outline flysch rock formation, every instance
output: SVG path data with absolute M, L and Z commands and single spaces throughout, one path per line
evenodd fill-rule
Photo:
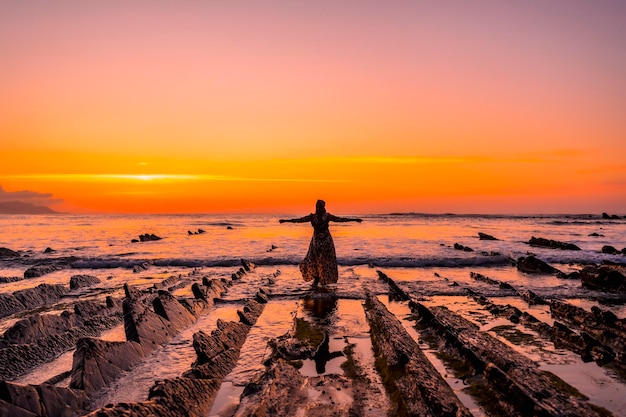
M 427 343 L 443 357 L 449 371 L 466 382 L 468 391 L 486 415 L 583 416 L 610 416 L 610 412 L 597 406 L 553 374 L 540 370 L 534 362 L 459 315 L 441 306 L 426 306 L 404 283 L 397 283 L 383 271 L 377 271 L 380 284 L 389 290 L 389 299 L 399 301 L 413 312 L 412 321 L 401 322 L 379 299 L 380 294 L 366 288 L 362 293 L 363 313 L 369 329 L 376 371 L 386 395 L 380 397 L 379 408 L 373 410 L 367 399 L 379 399 L 373 393 L 371 383 L 348 348 L 338 354 L 343 358 L 342 371 L 307 377 L 299 370 L 303 362 L 328 354 L 329 332 L 323 323 L 310 323 L 295 315 L 291 332 L 270 341 L 271 355 L 264 362 L 265 368 L 246 385 L 233 413 L 238 416 L 284 415 L 289 416 L 364 416 L 381 415 L 470 416 L 470 412 L 424 353 L 421 346 Z M 228 280 L 199 275 L 191 287 L 193 298 L 176 298 L 168 289 L 178 285 L 175 279 L 142 291 L 126 285 L 124 301 L 109 299 L 104 307 L 89 301 L 76 303 L 74 314 L 44 319 L 60 332 L 78 324 L 99 309 L 124 313 L 126 342 L 109 342 L 91 337 L 79 339 L 74 356 L 70 388 L 59 388 L 49 384 L 21 385 L 5 382 L 0 388 L 0 415 L 88 416 L 207 416 L 223 382 L 238 364 L 246 339 L 267 305 L 274 299 L 269 290 L 260 286 L 254 295 L 247 294 L 236 321 L 218 320 L 212 332 L 198 331 L 192 336 L 196 359 L 188 370 L 177 377 L 156 381 L 141 402 L 111 404 L 96 410 L 90 410 L 89 402 L 123 373 L 134 368 L 159 346 L 171 340 L 174 335 L 192 325 L 230 285 L 245 277 L 255 266 L 242 262 L 242 267 Z M 559 321 L 550 326 L 516 307 L 497 304 L 474 289 L 455 283 L 455 294 L 465 294 L 492 314 L 523 325 L 581 355 L 583 361 L 594 361 L 603 366 L 624 363 L 624 320 L 598 307 L 588 311 L 473 272 L 472 278 L 483 285 L 497 287 L 498 294 L 520 298 L 528 304 L 550 310 Z M 44 331 L 34 317 L 32 326 L 22 326 L 29 331 L 18 332 L 16 328 L 7 340 L 30 341 Z M 404 329 L 414 325 L 420 344 Z M 66 406 L 54 410 L 50 398 Z M 258 282 L 266 282 L 268 278 L 258 277 Z

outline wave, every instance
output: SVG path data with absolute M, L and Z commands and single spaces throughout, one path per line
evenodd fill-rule
M 375 258 L 359 257 L 338 259 L 338 265 L 343 266 L 351 266 L 366 265 L 374 267 L 456 267 L 479 266 L 496 266 L 510 264 L 511 258 L 499 255 L 500 256 L 481 256 L 461 258 L 445 257 L 403 258 Z M 74 269 L 96 269 L 133 268 L 138 265 L 147 265 L 161 267 L 236 267 L 241 266 L 241 259 L 227 258 L 203 259 L 181 258 L 171 258 L 153 259 L 143 258 L 125 259 L 106 257 L 75 260 L 71 265 Z M 261 257 L 259 258 L 245 258 L 258 266 L 299 265 L 302 259 L 301 257 Z

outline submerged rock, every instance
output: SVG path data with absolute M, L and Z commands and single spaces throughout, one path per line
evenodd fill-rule
M 18 257 L 20 256 L 19 253 L 8 248 L 4 247 L 0 247 L 0 258 L 7 258 Z
M 143 234 L 139 235 L 139 240 L 135 239 L 134 238 L 131 242 L 135 243 L 138 242 L 157 241 L 162 239 L 162 238 L 154 234 L 146 233 L 147 234 Z
M 615 267 L 612 267 L 608 265 L 597 266 L 593 265 L 588 265 L 581 270 L 580 275 L 581 281 L 583 286 L 590 289 L 611 292 L 626 293 L 626 276 Z
M 549 248 L 567 250 L 582 250 L 578 246 L 573 244 L 554 240 L 542 238 L 537 238 L 533 236 L 527 243 L 532 246 L 546 247 Z
M 76 289 L 93 285 L 101 283 L 100 279 L 94 276 L 90 275 L 73 275 L 70 279 L 69 285 L 71 290 Z
M 482 240 L 500 240 L 496 238 L 495 237 L 485 233 L 479 232 L 478 231 L 479 239 Z
M 607 254 L 613 254 L 613 255 L 621 253 L 621 252 L 614 247 L 609 245 L 606 245 L 602 247 L 601 252 Z
M 454 249 L 468 252 L 472 252 L 475 251 L 471 248 L 467 246 L 462 245 L 458 243 L 454 243 L 453 248 L 454 246 Z
M 556 274 L 560 271 L 543 261 L 533 256 L 527 256 L 518 258 L 517 265 L 518 270 L 526 273 L 535 274 L 545 273 L 550 274 Z

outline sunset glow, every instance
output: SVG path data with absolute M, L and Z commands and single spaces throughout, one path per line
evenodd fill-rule
M 626 124 L 623 110 L 626 106 L 626 49 L 626 7 L 622 1 L 458 2 L 310 2 L 219 3 L 190 1 L 173 3 L 5 2 L 0 6 L 0 144 L 0 202 L 18 200 L 73 213 L 309 212 L 317 198 L 325 198 L 331 212 L 360 213 L 411 211 L 419 212 L 542 213 L 625 212 L 626 203 Z

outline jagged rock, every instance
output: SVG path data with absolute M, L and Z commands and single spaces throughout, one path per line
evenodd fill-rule
M 521 289 L 523 290 L 518 290 L 519 295 L 530 305 L 545 305 L 549 304 L 546 300 L 534 293 L 533 291 L 525 289 Z
M 569 243 L 546 239 L 544 238 L 537 238 L 533 236 L 527 243 L 532 246 L 546 247 L 549 248 L 567 250 L 580 250 L 580 248 L 576 245 Z
M 51 361 L 63 353 L 76 347 L 76 343 L 80 338 L 97 336 L 104 330 L 109 329 L 121 323 L 121 315 L 114 315 L 109 317 L 101 316 L 94 316 L 86 319 L 77 317 L 69 312 L 61 314 L 74 316 L 77 320 L 77 324 L 84 322 L 83 325 L 57 329 L 53 327 L 41 329 L 36 328 L 41 337 L 33 338 L 32 328 L 27 328 L 26 332 L 17 335 L 30 344 L 9 344 L 7 340 L 0 340 L 0 344 L 4 343 L 6 346 L 0 347 L 0 380 L 12 379 L 21 375 L 39 365 Z
M 191 288 L 193 294 L 195 298 L 205 301 L 211 306 L 213 305 L 214 299 L 220 297 L 222 293 L 226 291 L 225 284 L 220 280 L 214 279 L 210 280 L 204 277 L 202 283 L 194 283 Z
M 84 408 L 87 398 L 83 392 L 65 388 L 57 387 L 48 384 L 34 385 L 21 385 L 3 381 L 0 384 L 0 415 L 10 417 L 34 416 L 47 417 L 74 417 Z
M 262 374 L 255 380 L 247 384 L 241 396 L 241 401 L 235 415 L 242 416 L 292 416 L 299 415 L 308 398 L 307 385 L 303 376 L 291 365 L 279 358 Z M 332 411 L 329 403 L 326 409 L 328 415 L 336 415 Z
M 236 350 L 240 349 L 244 342 L 249 330 L 244 324 L 230 321 L 228 322 L 218 319 L 215 330 L 212 331 L 210 336 L 201 331 L 194 334 L 193 341 L 193 346 L 197 355 L 196 365 L 200 365 L 206 363 L 227 350 Z
M 386 309 L 382 303 L 369 292 L 366 297 L 365 311 L 371 330 L 372 343 L 375 354 L 378 358 L 377 363 L 386 374 L 393 375 L 387 382 L 389 388 L 402 398 L 397 404 L 396 414 L 409 415 L 421 415 L 454 416 L 459 417 L 472 415 L 469 411 L 461 402 L 408 333 L 398 319 Z
M 259 303 L 262 304 L 266 304 L 268 303 L 268 299 L 267 295 L 266 295 L 261 292 L 257 292 L 255 295 L 254 300 Z
M 453 245 L 454 249 L 468 252 L 472 252 L 475 251 L 471 248 L 467 246 L 462 245 L 458 243 L 456 243 Z
M 389 286 L 391 292 L 389 293 L 396 299 L 402 301 L 408 301 L 410 298 L 406 292 L 402 289 L 390 278 L 386 274 L 379 270 L 375 272 L 377 272 L 379 279 L 387 283 Z
M 91 338 L 83 338 L 78 341 L 76 351 L 74 352 L 70 388 L 83 390 L 90 395 L 109 385 L 121 375 L 123 371 L 131 370 L 135 366 L 145 357 L 144 351 L 140 345 L 134 341 L 120 342 L 112 342 Z
M 159 381 L 152 387 L 149 393 L 148 399 L 154 401 L 166 409 L 173 416 L 188 417 L 203 417 L 208 416 L 221 384 L 217 379 L 193 379 L 181 377 Z
M 145 271 L 150 268 L 151 264 L 148 262 L 146 261 L 139 264 L 134 265 L 133 268 L 133 273 L 137 273 Z
M 253 270 L 255 267 L 255 265 L 249 261 L 245 259 L 241 259 L 241 262 L 245 271 L 245 272 L 249 272 Z
M 571 279 L 576 280 L 580 279 L 580 272 L 576 271 L 574 271 L 570 273 L 567 274 L 561 271 L 560 271 L 555 275 L 559 278 L 564 279 Z
M 74 306 L 74 312 L 78 315 L 87 318 L 99 315 L 109 316 L 113 314 L 121 314 L 122 310 L 121 305 L 121 301 L 108 295 L 104 304 L 100 302 L 92 300 L 85 300 L 77 302 Z
M 165 319 L 154 312 L 144 304 L 136 300 L 124 299 L 122 306 L 124 318 L 124 326 L 127 340 L 139 343 L 146 351 L 150 351 L 161 345 L 171 339 L 174 334 L 175 330 L 171 328 L 171 324 Z
M 20 256 L 19 253 L 8 248 L 4 247 L 0 247 L 0 258 L 5 258 L 18 257 Z
M 7 283 L 20 281 L 26 279 L 23 277 L 16 276 L 8 277 L 0 276 L 0 283 Z
M 240 350 L 244 343 L 250 327 L 242 323 L 228 322 L 218 319 L 217 324 L 217 328 L 208 335 L 201 331 L 194 334 L 193 339 L 193 346 L 197 355 L 197 359 L 194 363 L 191 370 L 184 374 L 186 377 L 195 378 L 216 378 L 220 379 L 227 375 L 235 366 L 239 356 Z
M 157 283 L 154 283 L 153 288 L 157 290 L 174 286 L 175 285 L 181 280 L 181 276 L 171 276 Z
M 59 315 L 45 314 L 46 315 L 35 314 L 17 322 L 4 333 L 4 339 L 11 344 L 29 344 L 47 336 L 64 332 L 72 328 L 84 325 L 83 319 L 75 314 L 65 312 Z
M 580 275 L 581 281 L 583 286 L 590 289 L 611 292 L 626 293 L 626 277 L 617 269 L 608 265 L 597 266 L 593 265 L 588 265 L 581 270 Z
M 155 313 L 167 320 L 172 327 L 174 331 L 178 332 L 184 329 L 194 323 L 197 318 L 187 309 L 172 295 L 166 291 L 159 291 L 158 295 L 153 302 Z
M 470 277 L 478 281 L 480 281 L 488 283 L 493 285 L 497 285 L 502 289 L 510 289 L 510 290 L 514 289 L 510 284 L 497 280 L 492 279 L 481 274 L 480 273 L 470 272 Z
M 611 219 L 611 215 L 610 217 L 606 212 L 603 212 L 601 217 L 603 218 L 601 219 Z
M 139 238 L 140 242 L 153 241 L 157 241 L 162 239 L 162 238 L 154 234 L 151 234 L 147 233 L 145 234 L 139 235 Z
M 17 291 L 11 294 L 0 294 L 0 318 L 27 309 L 31 309 L 57 300 L 67 292 L 67 288 L 59 284 L 41 284 L 36 287 Z
M 258 318 L 264 309 L 264 305 L 254 300 L 247 300 L 244 305 L 243 310 L 238 310 L 237 313 L 241 322 L 247 325 L 251 326 L 255 324 Z
M 55 272 L 61 270 L 65 269 L 69 266 L 65 265 L 56 264 L 54 265 L 38 265 L 28 268 L 24 273 L 24 278 L 33 278 L 42 276 L 49 273 Z
M 500 240 L 496 238 L 495 237 L 485 233 L 479 232 L 478 231 L 479 239 L 480 240 Z
M 53 253 L 57 251 L 49 247 L 47 247 L 44 251 L 43 253 L 47 254 L 48 253 Z
M 70 289 L 77 289 L 82 287 L 86 287 L 97 284 L 101 283 L 100 279 L 94 276 L 90 275 L 73 275 L 70 279 L 70 284 L 69 282 Z
M 557 384 L 558 376 L 541 371 L 534 362 L 488 334 L 480 331 L 477 325 L 441 306 L 429 308 L 422 304 L 411 301 L 410 306 L 413 312 L 418 315 L 421 324 L 431 330 L 439 341 L 440 348 L 449 350 L 451 355 L 457 355 L 463 358 L 484 377 L 494 395 L 490 402 L 503 408 L 514 407 L 515 414 L 540 416 L 572 415 L 599 416 L 603 415 L 598 409 L 587 402 L 585 397 L 572 395 L 571 388 L 561 379 Z
M 582 330 L 581 335 L 585 337 L 585 342 L 592 348 L 599 346 L 598 349 L 589 350 L 588 354 L 590 359 L 597 360 L 594 356 L 605 355 L 599 359 L 606 361 L 610 359 L 614 352 L 617 366 L 626 369 L 626 319 L 618 319 L 612 312 L 593 306 L 590 313 L 582 308 L 561 301 L 553 300 L 550 305 L 550 311 L 553 316 L 564 320 L 578 327 Z M 614 351 L 606 353 L 607 347 Z M 591 340 L 592 337 L 598 340 Z
M 123 287 L 125 293 L 125 297 L 132 300 L 140 298 L 142 296 L 142 292 L 133 286 L 129 285 L 128 283 L 124 283 Z
M 587 236 L 594 237 L 603 237 L 605 236 L 596 232 L 594 232 L 590 234 Z
M 606 245 L 602 247 L 601 251 L 602 253 L 615 255 L 620 253 L 621 252 L 614 247 L 609 245 Z
M 560 271 L 541 260 L 533 256 L 527 256 L 518 258 L 517 265 L 518 270 L 527 273 L 536 274 L 540 273 L 555 274 Z

